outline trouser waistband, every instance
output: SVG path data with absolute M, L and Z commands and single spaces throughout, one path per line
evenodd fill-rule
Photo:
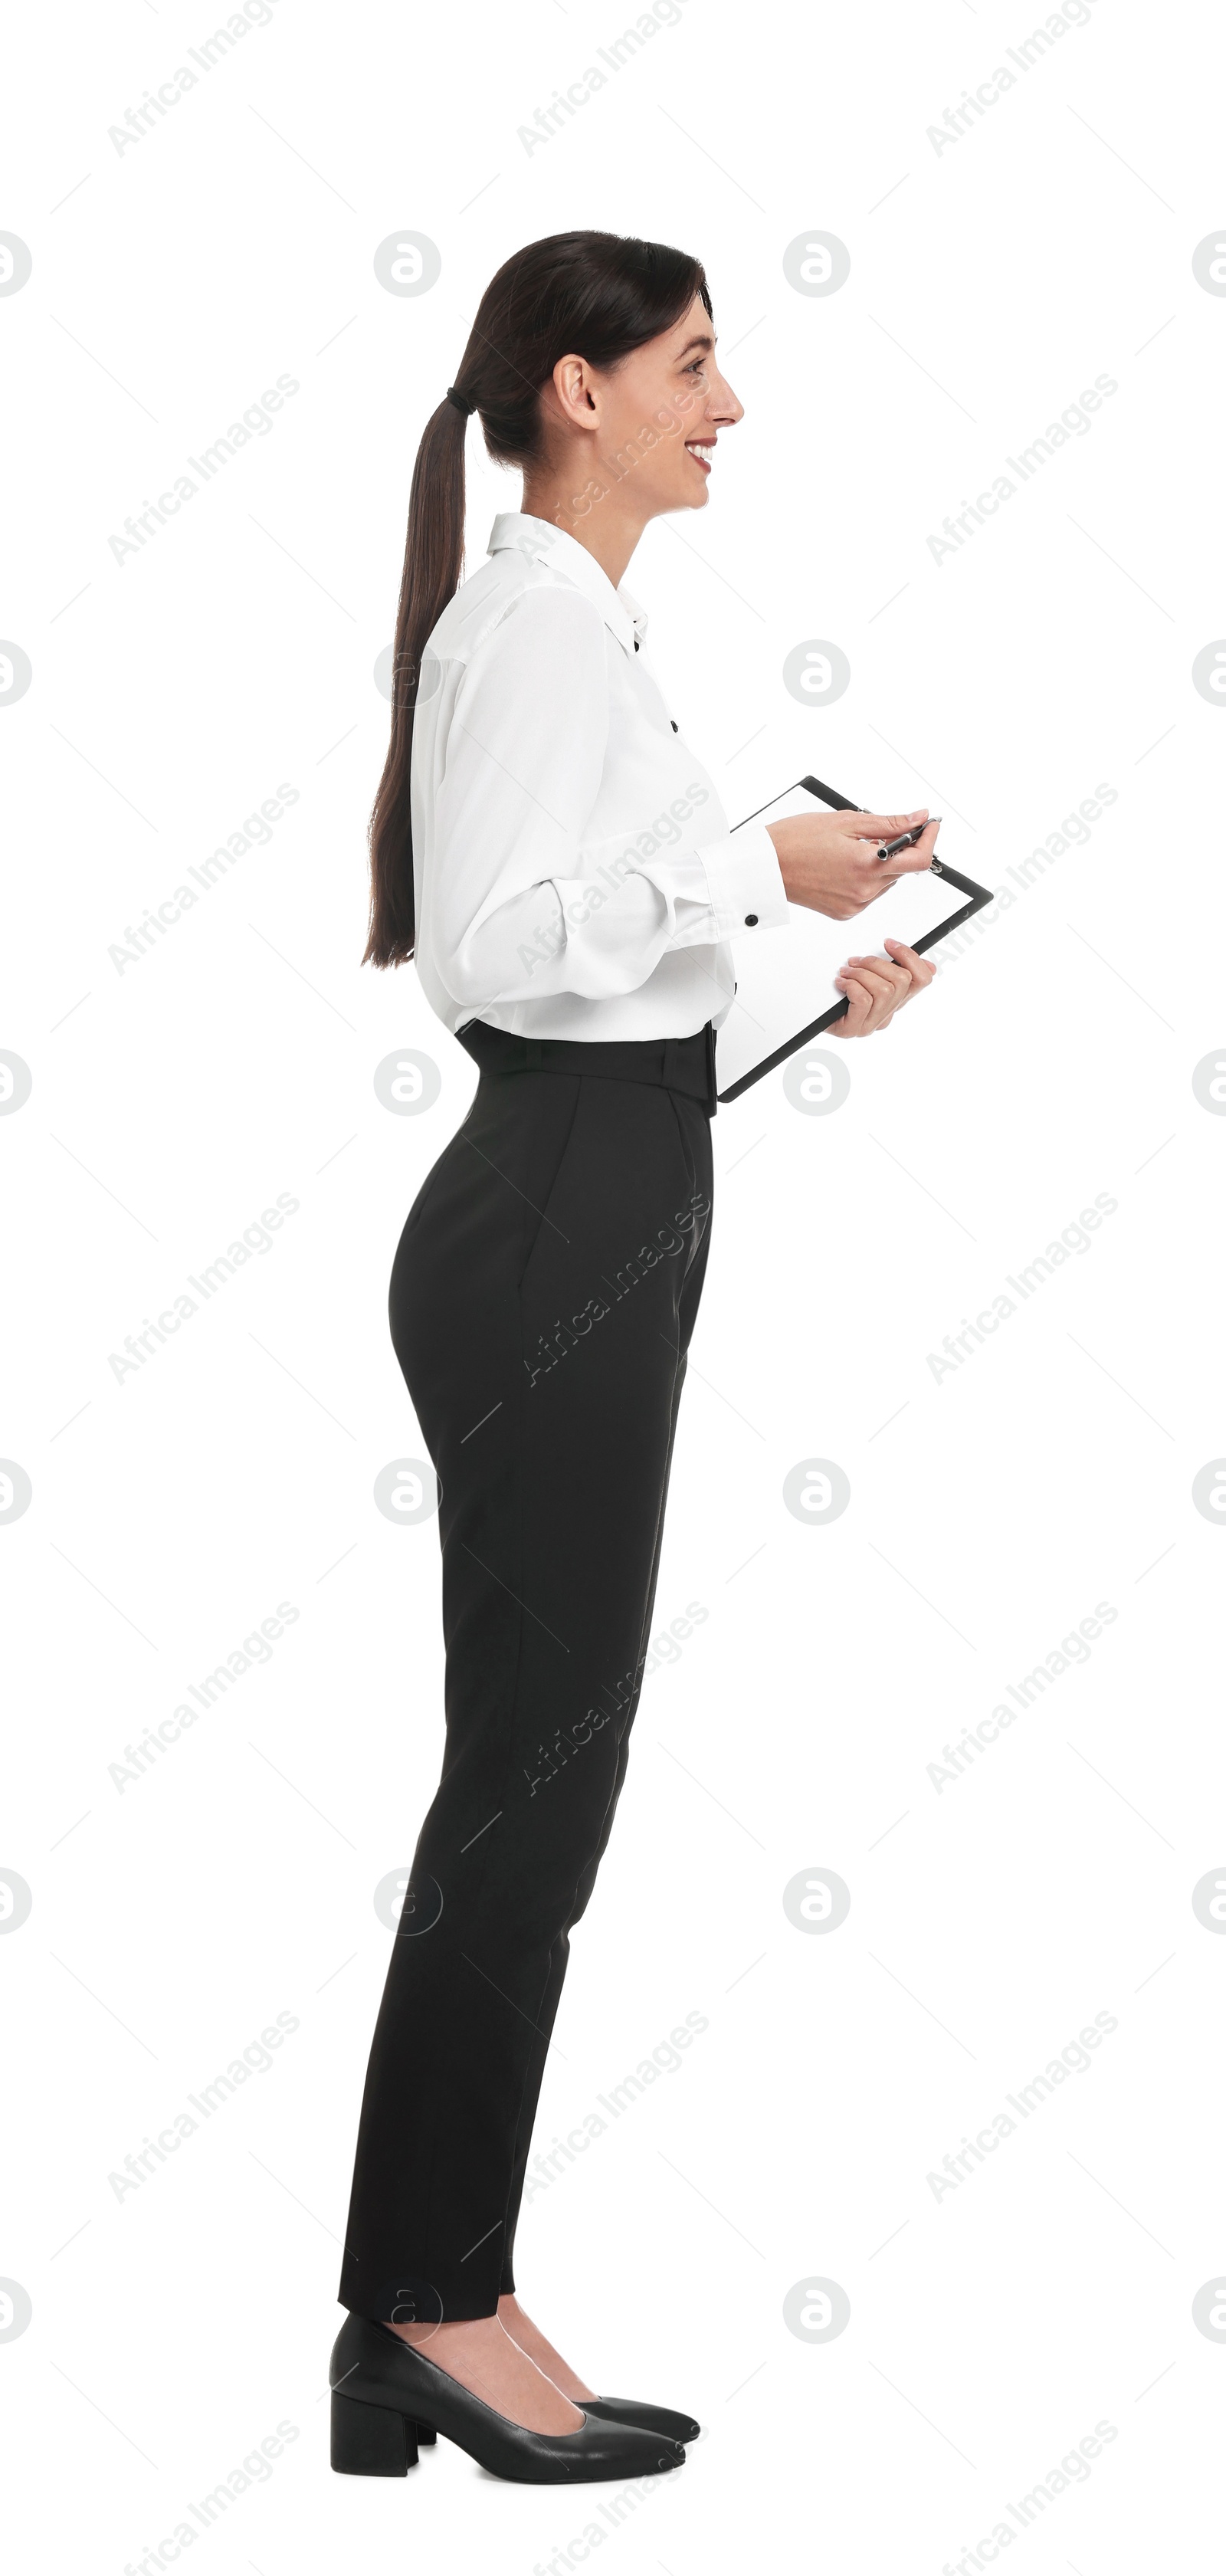
M 532 1071 L 588 1075 L 658 1084 L 700 1100 L 710 1115 L 716 1114 L 715 1033 L 710 1021 L 702 1030 L 686 1037 L 646 1041 L 575 1041 L 518 1037 L 475 1018 L 455 1033 L 460 1043 L 483 1071 L 498 1074 Z

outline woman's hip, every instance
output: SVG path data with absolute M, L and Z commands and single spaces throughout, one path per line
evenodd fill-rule
M 393 1268 L 388 1306 L 394 1343 L 422 1423 L 449 1389 L 461 1404 L 511 1371 L 534 1387 L 586 1343 L 602 1348 L 602 1368 L 619 1373 L 652 1333 L 685 1348 L 697 1306 L 709 1241 L 713 1179 L 709 1117 L 699 1101 L 656 1083 L 563 1073 L 483 1074 L 468 1115 L 427 1177 L 404 1226 Z

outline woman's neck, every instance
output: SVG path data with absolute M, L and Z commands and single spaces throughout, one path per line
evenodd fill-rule
M 535 479 L 525 474 L 521 511 L 563 529 L 590 552 L 616 590 L 620 585 L 646 522 L 632 505 L 630 494 L 610 486 L 594 501 L 575 491 L 573 477 L 569 482 L 557 477 Z

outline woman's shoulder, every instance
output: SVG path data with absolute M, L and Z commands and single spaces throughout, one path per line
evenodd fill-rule
M 530 652 L 535 643 L 545 646 L 557 636 L 569 650 L 589 629 L 598 636 L 602 623 L 595 605 L 547 563 L 532 559 L 515 548 L 504 548 L 488 556 L 463 582 L 442 612 L 427 642 L 440 660 L 470 660 L 498 637 Z

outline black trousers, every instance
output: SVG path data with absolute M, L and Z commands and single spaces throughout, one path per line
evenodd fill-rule
M 440 1783 L 417 1844 L 370 2054 L 339 2293 L 347 2308 L 377 2320 L 483 2317 L 514 2284 L 513 2245 L 537 2099 L 573 1928 L 588 1904 L 623 1782 L 652 1617 L 678 1403 L 707 1259 L 712 1197 L 713 1031 L 659 1043 L 525 1042 L 473 1021 L 460 1037 L 481 1068 L 471 1111 L 427 1177 L 403 1228 L 390 1284 L 391 1335 L 440 1484 L 446 1723 Z

